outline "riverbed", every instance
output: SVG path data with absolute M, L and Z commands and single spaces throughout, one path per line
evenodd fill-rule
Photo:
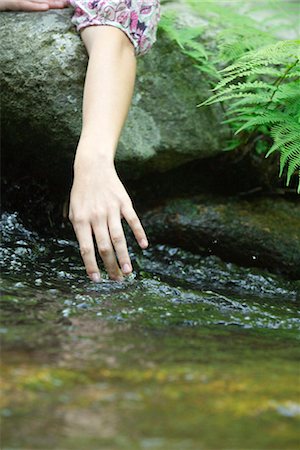
M 44 238 L 24 227 L 17 214 L 4 214 L 2 218 L 3 247 L 2 252 L 2 379 L 2 449 L 77 450 L 125 450 L 146 449 L 164 450 L 275 449 L 299 449 L 300 396 L 299 369 L 299 337 L 300 321 L 298 284 L 260 269 L 238 267 L 213 256 L 199 256 L 171 246 L 155 245 L 142 252 L 132 243 L 130 251 L 135 271 L 125 282 L 113 282 L 104 277 L 100 284 L 89 283 L 84 273 L 76 242 L 68 239 Z

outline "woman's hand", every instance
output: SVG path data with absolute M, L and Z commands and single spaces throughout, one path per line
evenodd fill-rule
M 81 153 L 80 148 L 84 145 L 80 142 L 74 166 L 74 180 L 71 192 L 69 216 L 79 242 L 81 255 L 88 275 L 92 281 L 96 282 L 100 281 L 100 272 L 97 264 L 93 236 L 94 235 L 98 250 L 110 278 L 119 281 L 123 279 L 123 274 L 127 275 L 133 271 L 121 222 L 122 217 L 126 220 L 131 228 L 139 244 L 144 250 L 148 245 L 147 238 L 140 221 L 133 207 L 130 199 L 116 172 L 114 165 L 110 162 L 98 156 L 92 151 Z M 117 256 L 116 260 L 115 251 Z
M 39 11 L 46 11 L 50 9 L 60 9 L 65 8 L 69 6 L 69 0 L 0 0 L 0 11 L 26 11 L 30 12 Z

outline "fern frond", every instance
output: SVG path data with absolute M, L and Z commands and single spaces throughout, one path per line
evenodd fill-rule
M 280 151 L 280 172 L 279 174 L 281 177 L 286 166 L 287 168 L 287 179 L 286 181 L 287 187 L 290 183 L 291 178 L 295 172 L 300 170 L 300 123 L 295 121 L 293 122 L 291 118 L 288 124 L 284 123 L 276 124 L 272 129 L 270 134 L 274 140 L 274 142 L 272 146 L 267 153 L 266 156 L 267 157 L 275 151 Z M 298 193 L 300 190 L 300 183 L 298 187 Z
M 237 134 L 244 130 L 248 128 L 251 128 L 255 126 L 268 125 L 270 126 L 277 123 L 289 123 L 290 119 L 286 115 L 286 114 L 280 111 L 266 110 L 262 110 L 259 115 L 258 113 L 255 117 L 253 117 L 235 132 L 235 134 Z
M 281 147 L 280 152 L 281 152 L 280 159 L 280 176 L 282 175 L 284 168 L 287 163 L 288 166 L 288 171 L 292 160 L 294 160 L 294 166 L 297 165 L 300 167 L 300 151 L 298 143 L 294 141 L 295 142 L 290 142 Z
M 272 44 L 266 45 L 255 50 L 250 51 L 243 55 L 238 61 L 238 62 L 231 65 L 224 69 L 223 70 L 224 73 L 235 71 L 239 71 L 246 65 L 251 66 L 268 64 L 281 65 L 285 62 L 295 59 L 300 59 L 300 40 L 286 40 L 284 41 L 280 41 Z
M 220 56 L 223 60 L 228 62 L 237 60 L 239 58 L 247 52 L 251 50 L 254 50 L 261 45 L 263 41 L 266 44 L 275 42 L 275 38 L 268 33 L 259 29 L 258 27 L 252 26 L 245 27 L 244 25 L 238 25 L 238 26 L 227 28 L 221 31 L 218 36 L 218 41 L 220 53 Z
M 205 64 L 205 65 L 201 63 L 202 64 L 195 64 L 194 67 L 200 71 L 207 74 L 212 78 L 218 80 L 220 80 L 220 75 L 218 71 L 213 65 L 209 64 Z
M 257 80 L 253 80 L 255 81 L 251 81 L 239 82 L 240 83 L 230 85 L 228 88 L 222 90 L 223 93 L 229 92 L 233 90 L 237 90 L 256 89 L 261 88 L 259 89 L 264 89 L 272 91 L 272 90 L 276 90 L 276 88 L 270 84 L 263 81 Z M 213 91 L 218 90 L 218 84 L 213 90 Z
M 275 151 L 284 148 L 287 144 L 291 142 L 295 142 L 297 139 L 297 133 L 299 134 L 300 130 L 300 126 L 298 128 L 296 123 L 295 126 L 285 127 L 287 126 L 278 125 L 274 125 L 271 130 L 270 134 L 274 141 L 273 145 L 272 146 L 268 151 L 266 155 L 267 156 L 268 156 Z
M 282 103 L 291 99 L 292 100 L 299 101 L 299 110 L 300 108 L 300 84 L 299 80 L 298 80 L 287 83 L 281 85 L 277 88 L 273 98 L 274 103 L 275 102 Z
M 244 86 L 233 85 L 229 89 L 225 89 L 221 92 L 212 96 L 208 99 L 197 106 L 209 105 L 218 102 L 223 102 L 231 100 L 237 98 L 252 98 L 255 94 L 257 99 L 260 98 L 262 103 L 264 101 L 266 104 L 270 99 L 270 93 L 268 92 L 256 93 L 256 94 L 249 92 L 243 92 Z M 270 86 L 270 91 L 272 90 L 272 86 Z
M 228 107 L 228 114 L 234 112 L 232 113 L 236 113 L 237 109 L 241 106 L 256 105 L 260 105 L 260 106 L 268 104 L 270 100 L 270 96 L 269 93 L 262 92 L 256 93 L 247 92 L 245 96 L 245 97 L 240 100 L 236 101 Z M 257 107 L 256 110 L 257 112 Z

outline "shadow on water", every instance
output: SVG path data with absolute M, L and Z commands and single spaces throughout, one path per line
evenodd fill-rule
M 141 253 L 132 245 L 130 251 L 136 272 L 124 282 L 118 283 L 104 279 L 102 283 L 95 285 L 87 281 L 78 255 L 77 244 L 67 240 L 45 240 L 24 228 L 15 214 L 4 214 L 2 222 L 3 247 L 2 252 L 2 373 L 3 381 L 2 410 L 3 449 L 90 449 L 129 449 L 190 450 L 234 448 L 243 449 L 299 449 L 299 336 L 300 320 L 297 285 L 261 270 L 240 268 L 214 257 L 199 257 L 176 248 L 157 246 Z

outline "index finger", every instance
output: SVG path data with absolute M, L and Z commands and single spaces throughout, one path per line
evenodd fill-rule
M 138 243 L 139 243 L 140 247 L 144 249 L 148 247 L 148 240 L 145 232 L 139 218 L 138 217 L 133 207 L 128 207 L 121 210 L 122 214 L 125 219 L 132 230 Z

